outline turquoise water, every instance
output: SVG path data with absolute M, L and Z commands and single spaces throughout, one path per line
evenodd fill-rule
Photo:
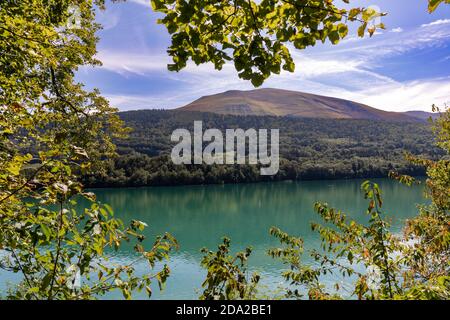
M 155 288 L 153 299 L 196 299 L 200 294 L 205 273 L 200 266 L 201 255 L 200 250 L 203 246 L 214 250 L 223 236 L 231 237 L 233 251 L 240 250 L 248 246 L 253 246 L 253 253 L 249 261 L 251 270 L 256 270 L 262 274 L 263 282 L 269 289 L 274 289 L 283 284 L 280 274 L 283 266 L 266 255 L 267 249 L 278 244 L 267 232 L 272 225 L 290 233 L 304 238 L 306 247 L 316 247 L 320 240 L 310 229 L 310 222 L 320 222 L 319 217 L 314 213 L 313 206 L 315 201 L 328 202 L 331 206 L 341 209 L 357 221 L 365 221 L 368 217 L 364 214 L 368 204 L 359 188 L 363 180 L 338 180 L 329 181 L 286 182 L 231 185 L 197 186 L 124 189 L 94 189 L 99 201 L 110 204 L 114 208 L 115 214 L 126 222 L 132 219 L 142 220 L 148 224 L 146 245 L 150 245 L 155 235 L 169 232 L 176 237 L 180 245 L 179 251 L 172 254 L 169 264 L 172 271 L 165 290 L 161 292 Z M 409 188 L 389 179 L 374 179 L 382 188 L 385 200 L 384 211 L 392 220 L 392 230 L 399 233 L 403 221 L 417 213 L 416 204 L 425 202 L 421 185 Z M 113 260 L 126 263 L 135 258 L 131 245 L 125 245 Z M 0 276 L 1 288 L 4 289 L 5 281 L 13 281 L 18 277 L 2 272 Z M 144 264 L 137 264 L 137 270 L 141 273 L 147 271 Z M 107 298 L 121 298 L 120 293 L 113 293 Z M 146 298 L 145 293 L 136 293 L 134 298 Z M 335 280 L 330 278 L 324 281 Z

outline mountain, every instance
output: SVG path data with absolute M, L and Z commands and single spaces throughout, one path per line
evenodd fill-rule
M 406 111 L 405 114 L 412 117 L 423 120 L 427 120 L 431 117 L 432 119 L 436 119 L 439 115 L 438 113 L 433 113 L 421 111 Z
M 299 117 L 316 118 L 341 119 L 364 119 L 394 121 L 410 121 L 417 122 L 421 118 L 403 113 L 382 111 L 363 104 L 347 100 L 287 90 L 266 88 L 247 91 L 234 90 L 208 96 L 202 97 L 183 107 L 178 110 L 190 111 L 211 112 L 220 114 L 241 115 L 266 115 Z

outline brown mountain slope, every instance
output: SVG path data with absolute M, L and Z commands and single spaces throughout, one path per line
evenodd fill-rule
M 388 112 L 373 108 L 363 104 L 341 99 L 287 90 L 266 88 L 248 91 L 243 91 L 233 90 L 209 96 L 205 96 L 183 107 L 178 110 L 193 111 L 210 112 L 222 114 L 243 115 L 260 115 L 291 116 L 321 118 L 348 119 L 367 119 L 393 121 L 419 121 L 418 119 L 403 113 L 392 112 Z
M 406 115 L 423 120 L 427 120 L 431 117 L 434 120 L 438 118 L 439 117 L 439 113 L 435 113 L 420 111 L 408 111 L 403 113 L 407 114 Z

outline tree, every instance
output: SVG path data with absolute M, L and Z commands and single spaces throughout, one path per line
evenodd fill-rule
M 225 0 L 221 1 L 201 0 L 190 1 L 178 0 L 151 0 L 152 9 L 165 15 L 158 23 L 164 24 L 171 35 L 172 41 L 167 53 L 173 58 L 173 64 L 168 65 L 169 70 L 178 71 L 185 67 L 189 58 L 197 64 L 212 62 L 219 71 L 227 61 L 233 61 L 239 77 L 251 81 L 254 86 L 259 86 L 272 74 L 279 74 L 281 69 L 292 72 L 296 68 L 289 49 L 291 44 L 298 49 L 305 49 L 319 42 L 336 44 L 348 34 L 348 22 L 359 22 L 358 35 L 362 38 L 367 30 L 371 37 L 378 28 L 384 28 L 383 24 L 374 22 L 375 18 L 385 15 L 372 8 L 362 8 L 356 7 L 349 9 L 336 5 L 337 1 L 297 0 L 263 0 L 259 2 L 252 0 Z M 351 0 L 343 0 L 347 5 Z
M 165 16 L 158 22 L 164 24 L 171 36 L 172 43 L 167 52 L 173 59 L 173 63 L 168 65 L 169 70 L 178 71 L 184 68 L 190 58 L 196 65 L 211 62 L 218 71 L 228 61 L 232 60 L 240 78 L 251 81 L 254 86 L 259 86 L 272 74 L 279 74 L 281 69 L 292 72 L 296 69 L 290 51 L 292 47 L 302 50 L 319 42 L 336 44 L 348 35 L 348 24 L 352 22 L 359 23 L 357 34 L 362 38 L 366 32 L 371 36 L 378 30 L 386 27 L 376 19 L 386 14 L 371 8 L 341 6 L 334 0 L 264 0 L 260 1 L 248 0 L 197 0 L 193 1 L 177 0 L 150 0 L 153 10 Z M 450 3 L 449 0 L 429 0 L 429 13 L 433 12 L 442 3 Z M 342 0 L 346 4 L 350 4 L 352 0 Z
M 111 207 L 96 202 L 94 194 L 84 191 L 79 176 L 103 169 L 103 159 L 116 155 L 112 137 L 123 137 L 127 132 L 116 114 L 116 109 L 110 107 L 105 99 L 100 96 L 98 90 L 85 91 L 82 84 L 75 82 L 74 74 L 80 66 L 100 64 L 95 58 L 97 38 L 95 32 L 101 27 L 94 21 L 96 7 L 102 9 L 104 1 L 46 0 L 4 0 L 0 5 L 0 247 L 5 253 L 1 255 L 0 267 L 12 272 L 21 273 L 23 280 L 17 287 L 11 289 L 7 297 L 13 299 L 85 299 L 94 298 L 111 290 L 120 289 L 126 298 L 130 298 L 132 290 L 146 288 L 151 295 L 150 283 L 155 278 L 162 285 L 170 272 L 167 266 L 141 277 L 135 276 L 133 265 L 114 265 L 108 258 L 108 250 L 117 250 L 122 242 L 136 238 L 136 259 L 146 259 L 152 268 L 157 261 L 162 261 L 177 244 L 169 234 L 158 237 L 149 251 L 144 249 L 142 231 L 147 224 L 135 220 L 126 228 L 120 220 L 114 218 Z M 75 209 L 75 200 L 83 196 L 91 202 L 91 206 L 79 212 Z M 82 282 L 77 286 L 78 278 Z
M 450 160 L 445 156 L 435 161 L 409 156 L 410 161 L 424 165 L 427 169 L 426 195 L 431 199 L 431 205 L 421 206 L 417 217 L 407 221 L 403 236 L 398 236 L 390 233 L 387 219 L 382 211 L 382 193 L 376 184 L 365 182 L 362 187 L 369 202 L 367 213 L 370 218 L 368 226 L 350 220 L 340 211 L 330 208 L 326 204 L 316 203 L 315 209 L 325 223 L 331 224 L 331 227 L 313 223 L 311 227 L 319 233 L 322 241 L 322 251 L 313 250 L 309 252 L 320 267 L 304 265 L 300 262 L 303 251 L 302 243 L 297 239 L 273 227 L 270 233 L 279 239 L 284 248 L 268 250 L 271 256 L 280 259 L 291 268 L 282 275 L 293 284 L 307 289 L 309 298 L 318 299 L 343 298 L 338 294 L 341 288 L 338 283 L 332 293 L 319 282 L 320 275 L 339 273 L 344 277 L 355 276 L 354 287 L 343 288 L 360 299 L 450 299 Z M 435 122 L 435 131 L 438 143 L 450 155 L 450 110 L 446 110 Z M 409 185 L 415 181 L 412 177 L 391 173 L 391 177 Z M 287 291 L 288 296 L 300 297 L 305 290 Z M 359 269 L 360 265 L 364 266 L 363 273 Z
M 428 3 L 429 1 L 428 11 L 431 13 L 435 11 L 438 7 L 440 5 L 443 3 L 450 4 L 450 0 L 429 0 Z
M 203 300 L 214 300 L 255 299 L 257 295 L 256 287 L 257 288 L 260 277 L 257 273 L 253 273 L 249 278 L 247 268 L 247 259 L 250 255 L 252 251 L 250 247 L 243 251 L 238 253 L 234 256 L 230 256 L 230 240 L 224 237 L 223 243 L 218 246 L 218 252 L 208 251 L 205 247 L 201 252 L 205 254 L 202 260 L 202 265 L 208 272 L 205 280 L 202 285 L 205 289 L 200 297 Z
M 445 287 L 448 299 L 450 287 L 450 208 L 450 111 L 449 108 L 438 117 L 434 122 L 434 129 L 437 139 L 436 144 L 446 152 L 446 155 L 437 161 L 415 157 L 408 154 L 409 160 L 416 164 L 423 165 L 427 170 L 426 191 L 426 195 L 431 201 L 430 205 L 420 207 L 419 215 L 415 218 L 408 221 L 405 231 L 405 236 L 418 242 L 414 255 L 418 257 L 417 261 L 412 261 L 410 274 L 408 276 L 408 281 L 419 281 L 422 283 L 437 283 L 437 287 Z M 399 177 L 406 183 L 412 183 L 413 179 L 409 177 Z M 437 107 L 433 107 L 434 111 L 439 111 Z

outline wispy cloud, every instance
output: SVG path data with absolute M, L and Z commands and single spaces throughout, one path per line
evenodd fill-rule
M 130 2 L 144 6 L 148 7 L 152 6 L 150 4 L 150 0 L 127 0 Z
M 395 28 L 391 30 L 390 31 L 394 33 L 400 33 L 404 31 L 403 28 L 399 27 L 398 27 L 396 28 Z
M 400 83 L 401 82 L 387 84 L 365 89 L 347 94 L 342 95 L 343 98 L 353 99 L 377 108 L 390 111 L 399 111 L 418 110 L 431 111 L 432 103 L 440 106 L 450 103 L 450 78 L 444 79 L 428 79 L 411 81 Z
M 104 31 L 109 30 L 115 28 L 118 24 L 120 20 L 121 13 L 120 12 L 117 8 L 110 8 L 110 9 L 106 11 L 101 10 L 97 10 L 96 15 L 96 22 L 97 22 L 102 26 L 102 30 Z
M 105 94 L 111 105 L 115 107 L 119 107 L 122 111 L 127 110 L 148 109 L 152 109 L 167 108 L 167 105 L 170 105 L 174 103 L 173 97 L 164 96 L 146 95 L 136 95 L 114 94 Z
M 110 50 L 102 50 L 95 56 L 103 63 L 102 68 L 114 72 L 124 75 L 128 73 L 144 75 L 150 72 L 165 71 L 170 60 L 170 58 L 166 55 L 150 55 L 143 53 L 117 52 Z
M 430 78 L 402 80 L 396 80 L 395 74 L 385 72 L 383 67 L 388 59 L 401 57 L 405 54 L 431 48 L 439 48 L 448 44 L 450 37 L 450 19 L 442 19 L 410 29 L 396 28 L 372 38 L 355 41 L 350 38 L 332 49 L 298 51 L 293 48 L 292 53 L 297 67 L 295 73 L 283 72 L 279 75 L 272 76 L 263 86 L 303 91 L 358 101 L 384 110 L 401 111 L 416 109 L 429 111 L 431 104 L 450 103 L 450 78 Z M 229 63 L 219 72 L 210 64 L 197 66 L 191 63 L 179 73 L 167 72 L 167 65 L 171 60 L 163 50 L 137 48 L 125 51 L 110 47 L 99 51 L 98 57 L 103 63 L 101 70 L 118 74 L 132 86 L 132 81 L 149 81 L 150 86 L 155 78 L 167 80 L 167 85 L 161 85 L 152 93 L 136 90 L 123 90 L 119 87 L 105 91 L 112 104 L 122 109 L 157 108 L 172 108 L 181 106 L 204 95 L 212 94 L 232 89 L 240 89 L 244 90 L 253 88 L 249 82 L 239 79 L 233 65 Z M 131 0 L 141 5 L 150 5 L 148 0 Z M 440 57 L 442 64 L 449 60 Z M 93 70 L 84 70 L 91 75 Z
M 439 25 L 446 24 L 450 24 L 450 19 L 440 19 L 435 21 L 434 21 L 430 23 L 420 25 L 422 26 L 420 27 L 427 27 Z
M 410 51 L 433 47 L 437 47 L 450 40 L 450 25 L 435 24 L 423 30 L 413 29 L 399 33 L 385 33 L 383 37 L 379 37 L 371 39 L 365 39 L 364 41 L 356 43 L 350 43 L 346 46 L 337 47 L 333 50 L 323 52 L 322 55 L 341 55 L 346 53 L 354 57 L 357 56 L 369 58 L 372 60 L 377 59 L 391 55 L 400 55 Z
M 328 85 L 309 80 L 298 81 L 286 78 L 284 79 L 271 79 L 263 87 L 268 87 L 299 91 L 357 101 L 379 109 L 390 111 L 401 111 L 416 110 L 431 111 L 431 104 L 441 105 L 445 103 L 450 104 L 450 79 L 431 79 L 401 83 L 395 82 L 353 90 L 348 90 L 335 85 Z M 112 105 L 124 110 L 166 108 L 170 109 L 185 105 L 201 96 L 222 92 L 231 88 L 243 90 L 249 90 L 253 88 L 247 82 L 236 85 L 239 81 L 222 82 L 217 80 L 211 86 L 206 83 L 200 83 L 195 87 L 178 91 L 176 95 L 163 93 L 159 94 L 143 95 L 104 93 Z

